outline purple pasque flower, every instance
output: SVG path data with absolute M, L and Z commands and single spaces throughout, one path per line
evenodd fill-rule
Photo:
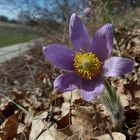
M 103 91 L 104 87 L 103 78 L 106 77 L 110 77 L 119 76 L 129 72 L 133 69 L 134 65 L 133 61 L 129 59 L 120 57 L 114 57 L 108 58 L 112 50 L 113 46 L 113 33 L 112 24 L 107 23 L 96 31 L 95 35 L 92 40 L 89 37 L 85 27 L 80 19 L 76 14 L 72 14 L 69 25 L 69 35 L 73 48 L 71 49 L 63 45 L 53 44 L 51 44 L 45 47 L 43 47 L 43 52 L 45 57 L 49 62 L 55 66 L 69 72 L 62 74 L 55 79 L 54 84 L 54 88 L 59 91 L 63 92 L 73 90 L 77 88 L 77 87 L 80 88 L 81 95 L 85 100 L 89 101 L 91 100 L 101 92 Z

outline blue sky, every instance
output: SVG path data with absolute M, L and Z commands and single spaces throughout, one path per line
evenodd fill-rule
M 2 15 L 8 17 L 10 19 L 16 19 L 17 16 L 19 12 L 18 10 L 9 10 L 12 8 L 2 8 L 4 7 L 0 5 L 0 15 Z
M 26 4 L 22 4 L 20 3 L 25 1 L 24 0 L 11 0 L 10 3 L 11 1 L 11 5 L 8 1 L 7 4 L 6 1 L 8 0 L 0 0 L 0 15 L 3 15 L 9 18 L 10 19 L 16 19 L 19 13 L 22 9 L 26 10 L 26 8 L 30 8 L 32 8 L 33 4 L 35 3 L 39 5 L 42 5 L 43 1 L 47 2 L 47 5 L 45 6 L 51 7 L 52 4 L 50 3 L 53 3 L 54 0 L 28 0 L 29 2 L 29 3 L 28 7 L 27 6 Z M 78 0 L 69 0 L 67 1 L 71 3 L 71 4 L 75 4 Z M 81 1 L 86 3 L 88 0 L 83 0 Z M 6 4 L 4 5 L 2 3 L 2 1 Z M 59 0 L 60 4 L 62 0 Z M 15 1 L 15 4 L 12 3 L 14 1 Z

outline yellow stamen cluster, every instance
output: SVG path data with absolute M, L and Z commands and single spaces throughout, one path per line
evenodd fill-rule
M 83 53 L 79 52 L 75 54 L 74 59 L 74 66 L 76 71 L 78 75 L 85 79 L 91 80 L 92 79 L 98 74 L 99 74 L 101 67 L 101 63 L 97 57 L 91 52 Z

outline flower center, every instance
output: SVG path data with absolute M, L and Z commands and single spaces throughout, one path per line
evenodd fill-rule
M 101 66 L 101 63 L 97 57 L 92 52 L 84 53 L 79 52 L 75 54 L 74 59 L 74 66 L 77 73 L 77 74 L 83 78 L 90 80 L 94 78 L 97 74 L 99 74 Z

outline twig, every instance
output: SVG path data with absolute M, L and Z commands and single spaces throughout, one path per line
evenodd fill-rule
M 35 79 L 29 65 L 28 64 L 26 60 L 25 61 L 26 67 L 27 67 L 31 75 L 32 80 L 33 82 L 35 88 L 36 86 L 36 84 Z

